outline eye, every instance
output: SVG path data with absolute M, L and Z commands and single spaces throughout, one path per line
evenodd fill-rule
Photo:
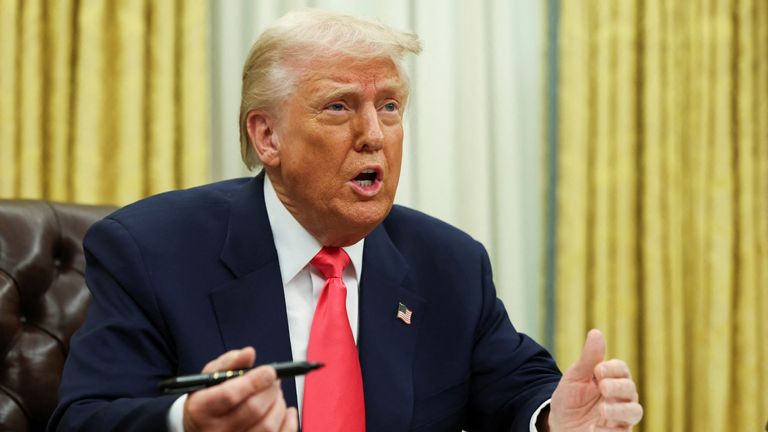
M 396 112 L 398 111 L 398 107 L 397 103 L 393 102 L 389 102 L 383 106 L 383 110 L 387 112 Z
M 339 102 L 335 102 L 328 105 L 326 107 L 327 110 L 336 112 L 340 112 L 345 110 L 345 108 L 344 104 Z

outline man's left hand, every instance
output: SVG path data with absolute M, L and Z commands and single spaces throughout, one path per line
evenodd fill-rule
M 628 366 L 623 360 L 604 360 L 606 345 L 604 337 L 599 330 L 590 330 L 579 360 L 566 371 L 552 396 L 549 417 L 549 427 L 551 432 L 572 431 L 630 431 L 643 417 L 643 408 L 638 402 L 638 394 Z

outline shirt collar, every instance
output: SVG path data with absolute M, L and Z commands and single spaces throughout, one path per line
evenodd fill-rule
M 293 216 L 279 199 L 272 185 L 268 175 L 264 175 L 264 196 L 267 213 L 278 257 L 282 280 L 284 285 L 290 282 L 311 260 L 322 248 L 322 244 L 307 231 Z M 362 262 L 363 248 L 365 239 L 361 239 L 359 242 L 343 248 L 350 258 L 355 276 L 359 282 L 362 272 Z

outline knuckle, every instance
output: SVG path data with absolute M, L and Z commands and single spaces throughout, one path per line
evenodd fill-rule
M 278 400 L 275 407 L 273 409 L 275 410 L 274 415 L 269 417 L 266 425 L 269 432 L 276 432 L 280 430 L 282 425 L 284 422 L 286 414 L 286 409 L 285 404 L 282 400 Z
M 630 392 L 636 392 L 636 385 L 634 381 L 630 379 L 627 379 L 626 382 L 627 387 Z
M 638 403 L 635 403 L 636 409 L 636 422 L 638 422 L 643 418 L 644 414 L 644 409 L 642 405 Z
M 603 402 L 602 410 L 603 418 L 611 420 L 617 420 L 617 409 L 615 405 L 616 404 L 604 403 Z
M 212 360 L 205 365 L 202 370 L 203 373 L 207 373 L 215 371 L 216 366 L 217 362 L 216 360 Z
M 612 389 L 612 386 L 610 381 L 606 380 L 600 380 L 598 386 L 601 393 L 601 394 L 605 395 L 609 395 Z
M 631 400 L 636 401 L 638 400 L 638 395 L 639 397 L 635 383 L 632 381 L 628 381 L 626 389 L 626 393 L 630 396 Z
M 238 394 L 233 391 L 226 391 L 222 396 L 222 400 L 226 406 L 234 406 L 240 403 L 241 399 Z
M 204 405 L 200 402 L 198 398 L 194 398 L 194 394 L 190 396 L 185 404 L 185 411 L 189 414 L 190 418 L 197 418 L 201 416 L 203 412 Z
M 278 432 L 280 429 L 281 424 L 280 423 L 281 418 L 279 417 L 274 417 L 276 418 L 272 418 L 265 422 L 263 426 L 263 430 L 266 432 Z
M 250 381 L 254 388 L 261 389 L 269 386 L 276 381 L 276 373 L 274 368 L 268 367 L 260 367 L 255 369 L 249 373 L 250 377 Z
M 599 410 L 601 417 L 605 419 L 609 418 L 608 412 L 608 408 L 606 403 L 604 402 L 600 402 L 599 405 Z
M 254 396 L 249 398 L 247 402 L 249 411 L 253 414 L 255 418 L 261 418 L 265 416 L 268 412 L 270 405 L 261 398 Z

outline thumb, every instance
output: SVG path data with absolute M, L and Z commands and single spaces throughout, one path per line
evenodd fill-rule
M 572 365 L 565 374 L 566 378 L 572 380 L 584 380 L 591 379 L 594 373 L 594 369 L 598 364 L 604 360 L 606 349 L 606 343 L 603 335 L 598 329 L 591 329 L 588 334 L 580 357 L 577 362 Z

